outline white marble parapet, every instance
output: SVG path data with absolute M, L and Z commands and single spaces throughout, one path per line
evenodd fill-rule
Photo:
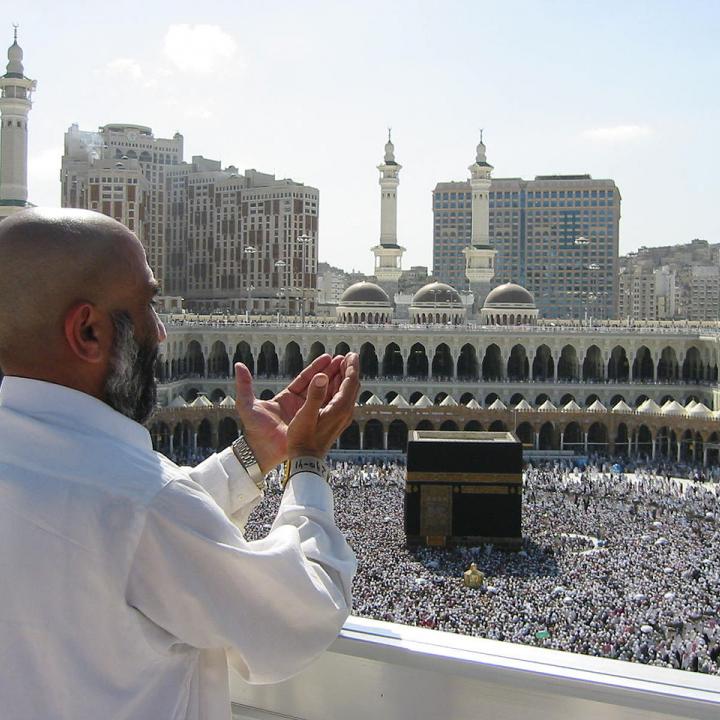
M 328 652 L 295 678 L 273 686 L 249 686 L 233 675 L 231 685 L 234 720 L 263 720 L 273 718 L 300 718 L 304 720 L 367 720 L 371 719 L 416 720 L 657 720 L 671 718 L 716 719 L 720 717 L 720 678 L 692 673 L 464 636 L 352 617 Z

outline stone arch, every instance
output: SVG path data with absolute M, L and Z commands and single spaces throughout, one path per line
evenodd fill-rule
M 194 387 L 184 390 L 183 396 L 186 402 L 189 403 L 193 402 L 197 398 L 199 394 L 199 390 Z
M 532 425 L 528 422 L 522 422 L 515 428 L 515 433 L 525 448 L 532 448 L 534 444 L 534 435 Z
M 316 359 L 322 355 L 326 353 L 325 347 L 323 343 L 319 341 L 316 341 L 312 343 L 308 356 L 308 365 L 312 363 Z
M 213 377 L 229 377 L 229 364 L 227 348 L 222 341 L 218 340 L 213 343 L 208 359 L 208 376 Z
M 251 349 L 248 343 L 244 341 L 240 341 L 236 346 L 233 358 L 233 368 L 236 362 L 244 363 L 253 376 L 255 373 L 255 364 Z
M 629 431 L 626 423 L 618 423 L 614 441 L 615 447 L 615 454 L 622 456 L 629 456 Z
M 612 350 L 608 364 L 608 379 L 614 381 L 619 382 L 628 381 L 630 368 L 625 348 L 617 344 Z
M 404 373 L 404 359 L 402 353 L 398 344 L 391 342 L 386 346 L 383 354 L 382 367 L 382 375 L 386 377 L 402 378 Z
M 339 439 L 339 444 L 341 449 L 360 449 L 360 430 L 357 421 L 353 420 L 349 426 L 344 430 Z
M 560 401 L 560 405 L 563 406 L 572 401 L 576 401 L 575 395 L 571 393 L 567 393 L 562 396 L 562 397 Z
M 596 401 L 600 399 L 598 395 L 594 393 L 590 393 L 587 397 L 585 401 L 585 407 L 589 407 L 591 405 Z
M 217 388 L 212 391 L 209 399 L 215 404 L 219 403 L 226 397 L 226 393 L 221 388 Z
M 540 428 L 538 440 L 538 446 L 540 450 L 555 450 L 559 449 L 559 445 L 556 430 L 552 422 L 545 422 Z
M 671 382 L 679 379 L 679 366 L 677 356 L 674 348 L 667 346 L 662 351 L 657 366 L 657 378 L 661 381 Z
M 507 376 L 510 381 L 526 381 L 529 377 L 529 363 L 525 347 L 521 344 L 515 344 L 511 350 L 507 364 Z
M 442 431 L 458 431 L 459 429 L 457 424 L 454 420 L 448 419 L 443 421 L 439 429 Z
M 385 400 L 386 404 L 390 404 L 399 394 L 399 393 L 393 390 L 389 391 L 385 394 Z
M 222 450 L 228 447 L 237 439 L 239 433 L 237 421 L 230 417 L 224 417 L 220 422 L 218 428 L 218 450 Z
M 603 380 L 603 361 L 600 349 L 597 345 L 592 345 L 587 349 L 583 363 L 582 377 L 584 382 L 591 381 L 598 382 Z
M 491 392 L 486 396 L 485 401 L 485 407 L 488 407 L 498 399 L 499 399 L 499 395 L 497 393 Z
M 548 394 L 544 393 L 541 393 L 536 396 L 535 401 L 535 407 L 538 407 L 548 400 L 550 399 Z
M 167 453 L 169 449 L 171 432 L 169 426 L 164 422 L 155 422 L 150 429 L 150 435 L 152 439 L 154 449 Z
M 275 345 L 270 341 L 266 341 L 262 344 L 257 360 L 257 375 L 266 377 L 277 376 L 279 368 L 279 360 L 275 349 Z
M 574 346 L 568 344 L 563 347 L 561 353 L 558 363 L 558 379 L 571 382 L 579 380 L 579 366 L 577 352 Z
M 514 393 L 510 399 L 510 405 L 514 407 L 515 406 L 523 400 L 525 399 L 524 395 L 521 393 Z
M 390 424 L 388 430 L 388 438 L 387 442 L 389 450 L 399 450 L 403 452 L 407 451 L 408 433 L 408 429 L 407 425 L 403 420 L 395 419 Z
M 644 394 L 641 394 L 636 397 L 634 407 L 635 409 L 648 399 L 648 395 Z
M 407 364 L 407 372 L 408 376 L 417 378 L 426 379 L 428 376 L 428 360 L 423 343 L 415 343 L 411 348 L 409 358 Z
M 474 394 L 470 392 L 466 392 L 461 395 L 459 403 L 460 402 L 461 405 L 465 405 L 475 398 Z
M 606 453 L 608 445 L 608 433 L 606 425 L 598 421 L 593 423 L 592 423 L 588 430 L 588 452 Z
M 185 356 L 187 371 L 190 375 L 197 375 L 202 376 L 205 372 L 205 364 L 204 355 L 199 342 L 195 340 L 191 340 L 188 344 Z
M 452 378 L 453 374 L 453 359 L 448 345 L 444 343 L 440 343 L 436 349 L 432 361 L 432 377 L 436 379 L 443 378 Z
M 334 355 L 345 355 L 350 352 L 349 345 L 345 342 L 340 342 L 336 344 Z
M 654 376 L 654 364 L 651 353 L 646 345 L 641 345 L 637 350 L 633 366 L 632 376 L 634 380 L 645 381 L 652 381 Z
M 697 347 L 693 346 L 688 349 L 683 363 L 682 372 L 683 381 L 693 381 L 697 382 L 703 379 L 703 365 L 700 352 Z
M 502 378 L 503 374 L 502 367 L 502 356 L 499 346 L 493 343 L 486 348 L 482 363 L 482 379 L 486 381 L 498 380 Z
M 434 403 L 435 405 L 439 405 L 447 396 L 448 398 L 448 393 L 443 391 L 442 391 L 438 393 L 437 393 L 434 399 Z
M 303 358 L 298 343 L 294 341 L 291 341 L 286 344 L 283 361 L 284 369 L 284 375 L 294 377 L 298 375 L 303 370 Z
M 625 396 L 621 394 L 617 394 L 612 397 L 612 398 L 610 402 L 610 408 L 614 407 L 617 403 L 621 401 L 626 402 L 625 397 Z
M 563 441 L 563 445 L 564 449 L 573 450 L 577 452 L 584 452 L 584 443 L 582 433 L 580 426 L 577 422 L 573 421 L 564 428 Z
M 371 390 L 365 390 L 360 393 L 358 400 L 358 405 L 365 405 L 370 398 L 372 397 L 373 393 Z
M 197 430 L 197 448 L 209 449 L 213 447 L 212 438 L 212 427 L 209 419 L 205 418 L 199 424 Z
M 482 431 L 482 426 L 480 422 L 476 420 L 471 420 L 466 423 L 464 427 L 464 431 L 473 432 Z
M 507 427 L 505 422 L 501 420 L 495 420 L 488 426 L 488 431 L 493 432 L 507 432 Z
M 383 428 L 381 422 L 376 419 L 370 419 L 365 424 L 363 434 L 363 449 L 368 450 L 383 450 Z
M 651 430 L 644 424 L 637 429 L 637 441 L 638 453 L 647 457 L 650 457 L 652 452 L 652 435 Z
M 422 419 L 424 420 L 419 421 L 415 428 L 417 430 L 433 430 L 434 428 L 433 423 L 426 419 Z
M 415 391 L 410 395 L 409 402 L 413 406 L 423 395 L 424 394 L 420 391 Z
M 378 374 L 378 360 L 374 345 L 370 342 L 366 342 L 361 346 L 359 355 L 360 367 L 360 372 L 361 378 L 376 378 Z
M 537 349 L 533 360 L 532 373 L 533 380 L 552 380 L 554 377 L 554 361 L 551 350 L 548 345 L 542 343 Z
M 457 378 L 461 380 L 468 380 L 475 381 L 479 379 L 479 364 L 477 354 L 474 346 L 466 342 L 462 347 L 457 362 Z

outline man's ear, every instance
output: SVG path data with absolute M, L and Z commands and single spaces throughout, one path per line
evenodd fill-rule
M 93 304 L 86 302 L 74 304 L 65 314 L 64 330 L 65 338 L 72 353 L 80 360 L 93 364 L 102 363 L 112 342 L 112 331 L 108 322 L 103 322 L 103 316 Z

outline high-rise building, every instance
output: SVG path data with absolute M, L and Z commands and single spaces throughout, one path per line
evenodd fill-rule
M 28 117 L 32 104 L 31 99 L 32 93 L 36 88 L 36 81 L 24 76 L 23 52 L 17 41 L 17 27 L 15 27 L 13 44 L 8 48 L 8 61 L 5 74 L 0 78 L 0 220 L 28 206 L 27 162 L 28 144 Z
M 218 310 L 301 314 L 314 311 L 316 289 L 319 190 L 288 179 L 277 180 L 275 176 L 248 169 L 243 175 L 233 165 L 223 169 L 220 162 L 195 155 L 190 163 L 183 162 L 183 138 L 178 132 L 171 139 L 155 138 L 150 127 L 118 124 L 102 126 L 97 133 L 82 131 L 74 124 L 66 134 L 62 168 L 62 206 L 94 209 L 116 218 L 137 233 L 166 295 L 183 296 L 188 309 L 204 311 Z
M 650 319 L 670 319 L 717 320 L 720 316 L 720 299 L 718 295 L 717 285 L 720 280 L 720 244 L 711 244 L 707 240 L 695 239 L 688 243 L 668 246 L 642 247 L 637 251 L 620 258 L 620 298 L 619 317 L 639 320 Z M 656 309 L 641 300 L 643 293 L 649 298 L 648 286 L 654 287 Z
M 613 180 L 594 180 L 588 175 L 538 176 L 531 181 L 514 178 L 492 178 L 489 190 L 489 243 L 496 252 L 493 285 L 509 282 L 520 283 L 534 295 L 538 309 L 545 317 L 614 317 L 617 313 L 620 194 Z M 437 183 L 433 192 L 434 236 L 433 248 L 434 272 L 441 280 L 459 289 L 467 289 L 463 251 L 472 241 L 472 191 L 470 182 Z

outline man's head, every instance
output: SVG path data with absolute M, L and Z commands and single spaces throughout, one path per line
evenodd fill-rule
M 119 411 L 139 421 L 145 420 L 154 405 L 155 391 L 153 367 L 159 343 L 165 338 L 165 331 L 151 304 L 159 288 L 146 261 L 144 250 L 135 235 L 113 219 L 91 211 L 34 209 L 18 213 L 0 223 L 0 366 L 5 374 L 45 380 L 81 390 L 106 402 Z

